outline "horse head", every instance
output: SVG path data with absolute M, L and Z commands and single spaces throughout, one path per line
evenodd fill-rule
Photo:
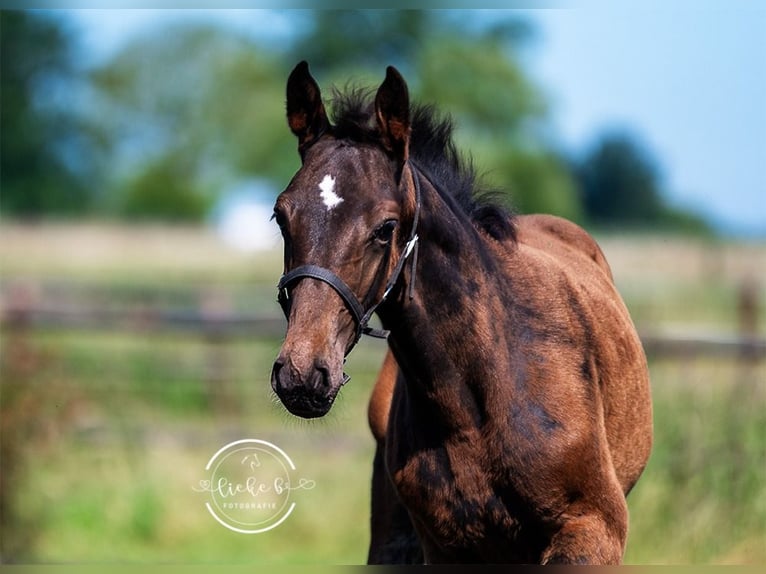
M 301 167 L 275 202 L 274 216 L 284 240 L 284 274 L 279 286 L 279 299 L 288 320 L 287 334 L 272 370 L 271 385 L 288 411 L 306 419 L 326 415 L 347 378 L 343 373 L 343 361 L 367 327 L 367 320 L 400 278 L 403 262 L 417 239 L 414 232 L 417 216 L 416 180 L 407 164 L 410 129 L 408 88 L 400 74 L 390 66 L 374 100 L 374 120 L 360 125 L 333 125 L 327 115 L 318 86 L 303 61 L 292 72 L 287 83 L 287 116 L 289 127 L 298 140 Z

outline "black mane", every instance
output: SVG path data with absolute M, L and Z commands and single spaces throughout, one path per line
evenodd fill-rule
M 410 156 L 442 195 L 449 194 L 476 225 L 497 240 L 512 239 L 516 237 L 513 213 L 498 201 L 499 191 L 482 186 L 471 160 L 464 158 L 455 145 L 452 137 L 454 125 L 450 117 L 442 115 L 432 105 L 413 105 L 410 110 L 411 127 Z M 351 88 L 344 92 L 334 91 L 332 110 L 333 132 L 336 138 L 347 139 L 360 143 L 380 143 L 380 135 L 375 121 L 373 92 L 365 89 Z

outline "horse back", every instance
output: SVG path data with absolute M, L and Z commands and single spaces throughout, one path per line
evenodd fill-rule
M 613 281 L 611 270 L 602 251 L 594 239 L 579 226 L 565 219 L 551 215 L 539 214 L 518 216 L 517 221 L 517 239 L 519 243 L 527 245 L 550 254 L 563 261 L 575 261 L 581 259 L 595 263 L 595 267 L 603 271 L 611 282 Z M 581 273 L 587 266 L 578 265 L 578 269 Z

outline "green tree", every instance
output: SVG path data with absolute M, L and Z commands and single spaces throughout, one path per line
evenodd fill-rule
M 565 162 L 551 150 L 541 134 L 548 122 L 548 107 L 538 88 L 533 84 L 514 55 L 514 45 L 526 36 L 512 36 L 513 42 L 508 44 L 507 35 L 495 32 L 456 41 L 453 34 L 439 38 L 422 51 L 419 58 L 419 70 L 421 98 L 426 101 L 433 101 L 456 118 L 459 126 L 458 138 L 462 149 L 469 151 L 492 184 L 507 193 L 511 203 L 522 213 L 540 212 L 551 213 L 577 221 L 583 218 L 576 186 Z
M 516 151 L 497 160 L 497 178 L 507 183 L 514 200 L 515 206 L 521 213 L 547 213 L 559 215 L 578 222 L 583 220 L 582 207 L 577 194 L 577 187 L 564 161 L 555 154 L 548 152 L 533 153 L 522 151 Z
M 317 10 L 307 14 L 302 30 L 287 52 L 287 60 L 309 60 L 313 70 L 320 74 L 362 70 L 373 71 L 388 64 L 404 67 L 417 50 L 422 38 L 428 35 L 429 18 L 426 12 L 415 10 Z
M 91 115 L 107 146 L 115 167 L 107 185 L 116 192 L 111 210 L 126 217 L 200 220 L 218 192 L 240 179 L 258 176 L 284 182 L 299 165 L 291 137 L 287 137 L 284 107 L 284 80 L 274 56 L 249 39 L 215 27 L 179 25 L 137 37 L 112 59 L 91 74 L 97 97 Z M 172 213 L 174 205 L 179 213 Z
M 660 229 L 685 233 L 712 234 L 711 226 L 701 217 L 690 211 L 670 206 L 664 194 L 660 168 L 652 153 L 633 136 L 626 132 L 611 132 L 603 135 L 573 169 L 582 197 L 582 203 L 589 221 L 602 226 L 613 226 Z
M 148 32 L 134 39 L 110 60 L 88 75 L 88 96 L 77 101 L 88 121 L 79 127 L 82 138 L 99 142 L 85 153 L 73 154 L 88 161 L 89 189 L 99 190 L 105 199 L 97 207 L 121 216 L 199 219 L 219 191 L 241 179 L 264 177 L 282 186 L 299 165 L 294 143 L 285 125 L 284 86 L 289 69 L 300 59 L 308 59 L 323 86 L 356 78 L 375 86 L 387 64 L 395 64 L 406 74 L 414 99 L 435 104 L 456 119 L 458 145 L 473 155 L 479 170 L 487 172 L 491 184 L 512 194 L 512 201 L 527 211 L 551 211 L 577 219 L 579 208 L 570 176 L 539 136 L 547 120 L 547 105 L 518 62 L 517 51 L 532 37 L 529 25 L 514 16 L 466 18 L 463 13 L 435 11 L 311 11 L 297 16 L 296 33 L 276 52 L 250 37 L 212 26 L 177 25 Z M 62 186 L 67 164 L 59 163 L 60 169 L 25 169 L 49 177 L 57 189 L 35 183 L 32 192 L 16 192 L 10 197 L 51 201 L 73 196 L 75 187 Z M 76 149 L 58 133 L 54 137 L 36 137 L 27 155 L 42 165 L 55 167 L 55 149 Z M 38 203 L 40 213 L 54 211 L 49 203 Z M 15 170 L 23 170 L 23 162 L 9 158 Z M 39 95 L 39 81 L 27 90 Z M 53 142 L 48 157 L 43 141 Z
M 186 163 L 189 158 L 172 154 L 158 158 L 144 166 L 124 186 L 118 213 L 130 219 L 157 219 L 167 221 L 198 221 L 203 218 L 210 208 L 211 198 L 203 191 L 197 188 L 194 179 L 185 176 L 194 170 Z
M 514 56 L 513 45 L 508 46 L 501 35 L 481 34 L 468 38 L 448 29 L 436 36 L 415 55 L 417 64 L 414 81 L 420 100 L 434 103 L 459 119 L 461 129 L 471 132 L 472 139 L 477 137 L 495 139 L 500 143 L 517 148 L 528 147 L 533 134 L 529 129 L 533 123 L 546 121 L 547 107 L 541 94 L 528 77 Z
M 47 214 L 71 214 L 88 210 L 93 192 L 84 184 L 88 165 L 77 160 L 76 149 L 82 145 L 78 119 L 67 106 L 67 95 L 71 93 L 78 73 L 73 64 L 71 39 L 57 20 L 30 12 L 2 10 L 0 14 L 0 120 L 0 208 L 5 216 L 38 217 Z
M 659 221 L 663 209 L 663 203 L 661 195 L 659 171 L 654 161 L 646 150 L 638 144 L 634 138 L 624 133 L 611 133 L 605 135 L 587 154 L 581 165 L 576 168 L 583 198 L 583 205 L 589 218 L 596 223 L 614 223 L 645 224 Z

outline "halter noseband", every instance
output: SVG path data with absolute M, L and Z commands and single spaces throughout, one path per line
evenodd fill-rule
M 371 328 L 368 323 L 373 313 L 386 299 L 396 284 L 410 255 L 413 255 L 412 260 L 411 279 L 409 289 L 409 298 L 413 297 L 418 238 L 417 231 L 421 201 L 421 195 L 418 175 L 411 161 L 407 160 L 406 164 L 409 168 L 410 174 L 414 183 L 416 203 L 412 226 L 408 240 L 402 253 L 385 287 L 381 300 L 371 306 L 366 311 L 360 301 L 344 281 L 336 274 L 330 270 L 319 266 L 310 264 L 300 266 L 284 274 L 278 284 L 278 301 L 286 317 L 289 317 L 291 302 L 288 287 L 299 280 L 305 278 L 310 278 L 324 282 L 331 286 L 345 303 L 356 324 L 356 336 L 344 355 L 347 356 L 358 342 L 363 334 L 379 338 L 384 338 L 388 337 L 388 331 Z

